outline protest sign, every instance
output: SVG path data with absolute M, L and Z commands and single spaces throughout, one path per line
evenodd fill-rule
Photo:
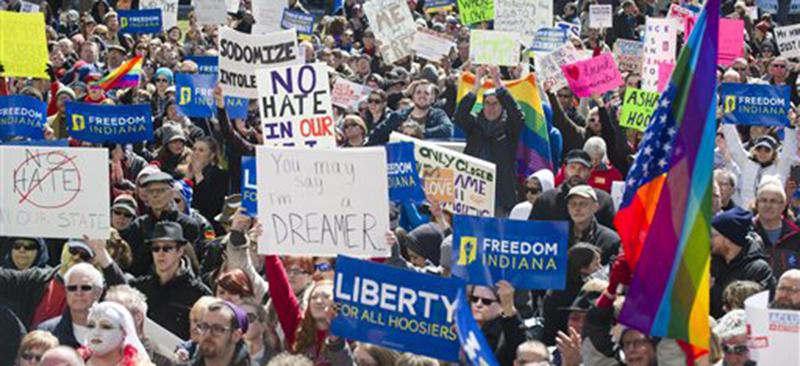
M 47 117 L 47 106 L 44 102 L 32 97 L 23 95 L 13 95 L 11 96 L 0 96 L 0 140 L 8 138 L 21 137 L 26 137 L 32 139 L 44 139 L 43 131 Z
M 336 146 L 334 130 L 333 112 L 331 104 L 329 77 L 326 64 L 321 63 L 277 67 L 259 70 L 256 74 L 257 83 L 260 87 L 258 100 L 263 129 L 265 145 L 302 146 L 332 148 Z
M 218 78 L 216 73 L 208 74 L 191 74 L 175 73 L 175 85 L 177 93 L 177 109 L 179 114 L 190 117 L 207 118 L 214 116 L 217 110 L 216 104 L 213 93 Z M 248 100 L 244 98 L 228 97 L 224 97 L 225 103 L 225 109 L 229 119 L 239 118 L 240 119 L 247 117 Z
M 658 79 L 657 92 L 663 92 L 667 85 L 668 85 L 671 78 L 671 75 L 675 67 L 674 63 L 667 62 L 663 62 L 658 64 Z
M 734 83 L 722 83 L 719 90 L 723 105 L 723 123 L 769 126 L 790 126 L 788 114 L 791 109 L 790 86 L 786 85 L 779 86 L 775 85 L 746 84 Z
M 643 50 L 642 85 L 642 89 L 649 91 L 657 91 L 659 78 L 659 62 L 675 63 L 677 28 L 673 19 L 665 18 L 654 18 L 648 17 L 646 21 L 646 26 Z
M 553 12 L 553 0 L 495 0 L 494 28 L 495 30 L 519 33 L 522 39 L 531 39 L 536 34 L 538 29 L 552 26 Z
M 284 9 L 287 7 L 287 2 L 280 0 L 252 0 L 251 3 L 253 17 L 256 22 L 254 25 L 254 34 L 263 34 L 280 31 L 281 27 L 281 21 Z
M 241 0 L 225 0 L 226 8 L 228 9 L 226 9 L 228 13 L 237 13 L 239 9 L 241 4 Z
M 456 279 L 434 276 L 343 256 L 338 256 L 336 264 L 334 300 L 340 306 L 338 316 L 333 319 L 330 327 L 331 333 L 344 338 L 367 342 L 402 352 L 411 352 L 447 361 L 458 362 L 460 347 L 454 325 L 454 315 L 458 292 L 464 283 Z
M 618 210 L 621 203 L 624 192 L 625 186 L 625 181 L 612 181 L 611 192 L 611 197 L 614 204 L 615 210 Z
M 497 366 L 499 365 L 494 355 L 492 347 L 488 343 L 481 328 L 477 323 L 473 317 L 470 302 L 467 300 L 464 289 L 459 289 L 456 305 L 455 319 L 456 323 L 456 329 L 459 342 L 470 365 L 487 366 Z
M 777 42 L 780 55 L 789 58 L 793 58 L 800 57 L 800 24 L 796 25 L 793 25 L 775 28 L 775 37 Z
M 172 28 L 177 26 L 179 5 L 179 0 L 139 0 L 139 9 L 157 9 L 160 11 L 164 31 L 168 31 Z
M 555 23 L 555 26 L 566 30 L 574 35 L 578 37 L 580 37 L 581 29 L 581 24 L 577 23 L 573 23 L 561 21 Z
M 464 279 L 467 283 L 488 286 L 492 286 L 501 280 L 509 281 L 516 289 L 564 289 L 567 271 L 568 221 L 525 221 L 456 215 L 453 220 L 453 253 L 452 272 L 453 276 Z
M 572 64 L 583 59 L 571 43 L 567 42 L 563 46 L 541 58 L 537 58 L 535 65 L 537 76 L 541 81 L 541 86 L 552 85 L 550 90 L 556 90 L 568 86 L 567 81 L 561 69 L 561 65 Z
M 424 4 L 424 11 L 429 14 L 437 12 L 448 11 L 453 10 L 455 6 L 456 0 L 427 0 Z
M 589 24 L 590 28 L 598 29 L 607 28 L 611 28 L 612 24 L 613 12 L 612 5 L 608 4 L 609 5 L 589 5 Z
M 494 0 L 457 0 L 461 23 L 465 25 L 470 25 L 475 23 L 491 21 L 495 15 L 494 6 Z
M 767 13 L 772 14 L 777 14 L 779 9 L 779 4 L 778 0 L 756 0 L 756 5 L 762 10 Z
M 488 30 L 483 30 L 473 29 L 470 33 L 470 58 L 473 63 L 479 64 L 505 66 L 517 66 L 520 61 L 520 43 L 519 34 L 515 32 L 507 32 Z
M 730 66 L 735 59 L 744 56 L 744 21 L 740 19 L 730 19 L 720 18 L 719 31 L 718 56 L 717 62 L 720 65 Z
M 421 202 L 426 199 L 422 184 L 417 169 L 414 154 L 414 144 L 410 142 L 397 142 L 384 145 L 387 153 L 387 167 L 389 195 L 391 201 L 410 202 Z
M 298 64 L 304 62 L 298 57 L 297 46 L 297 36 L 295 30 L 287 30 L 266 35 L 249 35 L 227 27 L 222 27 L 220 31 L 219 64 L 220 75 L 219 82 L 226 95 L 253 99 L 258 97 L 256 82 L 256 70 L 264 68 Z
M 246 215 L 250 217 L 257 217 L 258 209 L 257 185 L 256 158 L 252 156 L 242 156 L 241 173 L 241 191 L 242 199 L 241 203 Z
M 556 27 L 551 27 L 547 28 L 541 28 L 537 30 L 530 49 L 537 53 L 537 62 L 540 55 L 544 56 L 547 53 L 552 52 L 561 47 L 567 42 L 567 30 Z
M 6 185 L 0 194 L 0 235 L 53 238 L 77 238 L 87 235 L 91 238 L 105 239 L 109 237 L 109 162 L 107 149 L 21 146 L 1 146 L 0 151 L 0 182 Z
M 37 140 L 15 140 L 9 141 L 2 143 L 2 145 L 15 146 L 36 146 L 59 147 L 68 147 L 69 145 L 67 139 L 48 140 L 42 139 Z
M 496 169 L 494 164 L 426 142 L 394 132 L 390 136 L 390 142 L 405 141 L 414 143 L 416 165 L 423 182 L 423 187 L 429 199 L 438 203 L 457 214 L 480 216 L 493 216 L 495 203 Z
M 643 43 L 639 41 L 634 41 L 620 38 L 616 40 L 613 51 L 618 65 L 621 71 L 632 72 L 639 74 L 642 69 L 642 63 Z
M 160 33 L 162 30 L 162 15 L 160 9 L 145 9 L 143 10 L 120 10 L 118 14 L 120 26 L 120 33 L 138 34 L 151 33 Z
M 441 62 L 443 58 L 449 55 L 452 49 L 456 47 L 456 45 L 453 41 L 438 34 L 421 31 L 417 31 L 414 35 L 413 41 L 410 48 L 420 57 L 437 63 Z
M 217 0 L 191 0 L 193 1 L 195 16 L 199 25 L 214 25 L 225 24 L 227 17 L 227 11 L 225 2 Z
M 31 77 L 48 79 L 47 64 L 49 60 L 47 44 L 47 38 L 45 34 L 44 13 L 23 13 L 0 11 L 0 59 L 0 63 L 3 67 L 0 71 L 0 77 Z
M 411 45 L 416 29 L 416 24 L 409 8 L 406 2 L 402 0 L 371 0 L 363 4 L 363 9 L 369 21 L 370 27 L 374 32 L 377 39 L 382 43 L 379 47 L 379 51 L 383 57 L 385 64 L 392 64 L 401 59 L 411 54 Z
M 691 32 L 697 19 L 695 12 L 683 6 L 676 4 L 671 4 L 668 11 L 668 19 L 675 19 L 678 23 L 677 22 L 678 29 L 682 29 L 684 34 L 684 39 L 688 39 Z
M 259 254 L 275 254 L 333 256 L 343 254 L 361 257 L 389 257 L 391 249 L 385 242 L 385 234 L 389 227 L 389 209 L 385 150 L 381 147 L 353 149 L 333 149 L 322 152 L 311 149 L 260 146 L 256 148 L 257 168 L 258 214 L 259 220 L 265 227 L 265 234 L 259 239 Z
M 312 35 L 314 31 L 315 19 L 314 15 L 296 11 L 292 11 L 285 7 L 281 22 L 281 29 L 295 29 L 299 34 Z
M 103 105 L 74 102 L 66 102 L 66 115 L 67 131 L 70 137 L 83 141 L 95 143 L 136 143 L 153 140 L 153 126 L 150 104 L 124 105 Z
M 20 1 L 20 12 L 23 13 L 32 13 L 39 12 L 40 10 L 40 6 L 36 4 L 30 2 L 24 1 Z
M 567 65 L 562 65 L 561 67 L 569 85 L 574 94 L 579 97 L 589 97 L 593 93 L 599 93 L 601 94 L 614 89 L 623 84 L 621 75 L 611 53 L 607 52 L 597 57 Z
M 620 127 L 631 128 L 635 129 L 639 131 L 644 131 L 648 125 L 651 117 L 656 108 L 658 103 L 659 93 L 646 91 L 637 88 L 627 87 L 624 97 L 619 119 L 619 123 Z
M 755 361 L 759 365 L 796 365 L 800 364 L 800 320 L 800 312 L 795 310 L 769 309 L 769 290 L 751 296 L 745 300 L 745 309 L 746 313 L 748 344 L 750 360 Z
M 195 62 L 198 67 L 198 73 L 205 74 L 217 74 L 219 71 L 219 60 L 217 56 L 198 56 L 192 55 L 190 56 L 186 56 L 184 60 L 189 60 Z
M 359 102 L 369 95 L 372 89 L 364 85 L 354 83 L 342 77 L 337 77 L 334 83 L 331 98 L 331 103 L 341 108 L 357 110 Z

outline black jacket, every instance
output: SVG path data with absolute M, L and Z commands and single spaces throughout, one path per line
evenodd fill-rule
M 12 310 L 0 301 L 0 329 L 4 329 L 0 334 L 0 365 L 15 365 L 16 354 L 22 339 L 27 332 L 25 327 L 20 320 Z
M 776 281 L 773 275 L 773 271 L 761 249 L 760 238 L 755 232 L 751 232 L 748 236 L 748 243 L 736 257 L 728 264 L 721 256 L 712 256 L 711 263 L 711 268 L 712 284 L 710 298 L 711 317 L 718 318 L 725 314 L 722 308 L 722 293 L 729 283 L 739 280 L 746 280 L 755 282 L 760 284 L 763 288 L 771 290 L 775 287 Z
M 602 265 L 608 265 L 614 261 L 619 251 L 621 240 L 618 234 L 613 230 L 597 222 L 596 218 L 588 229 L 583 232 L 579 241 L 571 228 L 570 233 L 569 248 L 579 242 L 584 242 L 592 244 L 600 250 L 601 254 L 601 261 Z
M 481 328 L 489 346 L 491 347 L 498 362 L 502 366 L 512 366 L 515 360 L 517 347 L 527 339 L 522 328 L 522 324 L 518 316 L 506 317 L 501 316 L 483 324 Z
M 184 238 L 196 247 L 200 244 L 196 242 L 204 240 L 199 224 L 189 216 L 179 212 L 173 208 L 169 211 L 164 213 L 157 220 L 151 212 L 138 217 L 124 230 L 120 233 L 123 239 L 127 241 L 131 249 L 134 259 L 128 271 L 135 276 L 142 276 L 150 273 L 151 268 L 153 261 L 149 246 L 145 244 L 146 240 L 150 236 L 154 229 L 156 223 L 160 221 L 169 221 L 178 223 L 182 229 Z
M 38 325 L 38 329 L 50 332 L 51 333 L 58 338 L 60 345 L 68 346 L 76 349 L 81 346 L 81 342 L 75 338 L 71 315 L 68 307 L 64 312 L 62 316 L 50 319 Z
M 531 220 L 570 220 L 567 208 L 567 200 L 566 198 L 570 188 L 567 183 L 562 183 L 561 185 L 553 189 L 543 192 L 537 199 L 531 211 L 529 218 Z M 600 207 L 595 216 L 596 220 L 601 224 L 609 228 L 613 228 L 613 222 L 615 211 L 613 202 L 609 194 L 602 190 L 594 188 L 595 192 L 597 196 Z
M 579 294 L 581 289 L 585 282 L 580 278 L 567 278 L 565 290 L 551 290 L 546 293 L 543 303 L 543 337 L 542 342 L 549 346 L 555 345 L 555 340 L 557 331 L 566 329 L 569 312 L 563 309 L 571 306 L 575 299 Z
M 148 305 L 148 317 L 183 340 L 188 339 L 190 330 L 189 315 L 191 308 L 197 299 L 206 295 L 211 295 L 211 291 L 196 277 L 186 268 L 181 268 L 173 279 L 164 284 L 160 284 L 159 277 L 155 274 L 139 277 L 130 281 L 130 285 L 140 291 L 146 296 Z
M 800 268 L 800 227 L 790 220 L 784 218 L 779 238 L 776 243 L 771 243 L 764 229 L 757 220 L 755 226 L 756 231 L 762 239 L 764 243 L 764 252 L 774 272 L 774 276 L 777 280 L 786 270 Z
M 383 145 L 388 142 L 391 132 L 397 130 L 403 122 L 409 120 L 413 107 L 408 108 L 391 113 L 385 120 L 374 127 L 369 136 L 367 144 L 369 146 Z M 447 139 L 452 137 L 453 129 L 453 125 L 446 113 L 441 109 L 432 107 L 428 110 L 426 121 L 424 127 L 424 135 L 426 139 Z
M 247 347 L 242 340 L 236 346 L 233 359 L 229 364 L 231 366 L 250 366 L 251 362 Z M 200 355 L 200 352 L 195 352 L 196 357 L 191 360 L 190 366 L 205 366 L 205 362 L 202 355 Z
M 506 88 L 499 88 L 496 95 L 503 109 L 503 113 L 499 121 L 488 121 L 481 112 L 476 115 L 471 112 L 476 101 L 476 95 L 470 91 L 459 104 L 454 119 L 455 123 L 464 131 L 467 140 L 464 153 L 468 155 L 494 163 L 496 168 L 495 210 L 497 216 L 510 212 L 517 202 L 518 192 L 518 186 L 516 178 L 516 153 L 521 130 L 524 124 L 524 114 Z
M 203 170 L 203 180 L 199 183 L 195 183 L 193 189 L 193 193 L 191 206 L 199 211 L 214 227 L 215 232 L 219 235 L 223 234 L 222 227 L 215 220 L 215 216 L 219 214 L 222 210 L 225 196 L 228 191 L 228 177 L 227 172 L 214 165 L 208 165 Z

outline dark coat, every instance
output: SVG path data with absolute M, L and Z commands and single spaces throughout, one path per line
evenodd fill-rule
M 566 286 L 564 290 L 547 291 L 543 304 L 543 317 L 544 321 L 543 328 L 543 338 L 541 341 L 550 346 L 555 345 L 555 339 L 558 330 L 564 330 L 567 324 L 569 312 L 562 309 L 571 306 L 575 299 L 579 294 L 581 289 L 585 282 L 580 278 L 571 278 L 566 281 Z
M 211 295 L 211 291 L 196 277 L 187 268 L 181 268 L 173 279 L 164 284 L 160 283 L 159 277 L 155 274 L 143 276 L 130 281 L 130 285 L 140 291 L 146 296 L 148 305 L 148 317 L 183 340 L 188 339 L 190 330 L 189 315 L 191 308 L 197 299 L 206 295 Z
M 199 244 L 196 242 L 204 240 L 199 224 L 192 218 L 174 209 L 162 214 L 160 218 L 155 218 L 152 213 L 149 213 L 138 217 L 124 230 L 120 233 L 123 239 L 127 241 L 131 249 L 134 260 L 128 271 L 135 276 L 141 276 L 150 273 L 151 267 L 153 262 L 152 255 L 146 241 L 153 231 L 157 222 L 162 221 L 169 221 L 178 223 L 182 227 L 184 237 L 190 244 Z
M 597 222 L 596 218 L 591 226 L 583 233 L 580 242 L 584 242 L 592 244 L 600 250 L 601 254 L 601 261 L 602 265 L 608 265 L 614 261 L 619 251 L 621 240 L 618 234 L 613 230 Z M 570 234 L 569 247 L 571 247 L 579 241 L 571 229 Z
M 0 301 L 0 329 L 4 329 L 0 336 L 0 365 L 13 365 L 16 359 L 16 355 L 22 339 L 27 332 L 25 327 L 20 320 L 12 310 Z
M 248 353 L 248 349 L 242 340 L 236 346 L 234 353 L 234 357 L 229 364 L 231 366 L 250 366 L 251 362 L 250 357 Z M 205 366 L 205 362 L 203 358 L 198 351 L 195 353 L 196 357 L 190 363 L 191 366 Z
M 498 362 L 502 366 L 512 366 L 516 357 L 516 352 L 518 345 L 526 341 L 525 332 L 521 329 L 522 324 L 518 316 L 506 317 L 501 316 L 483 324 L 481 328 L 488 344 L 491 347 Z
M 222 228 L 215 220 L 215 216 L 219 214 L 222 210 L 225 196 L 228 190 L 228 177 L 227 172 L 214 165 L 208 165 L 203 170 L 203 180 L 199 183 L 194 184 L 191 206 L 199 211 L 214 227 L 215 233 L 222 234 Z
M 779 278 L 785 271 L 795 268 L 800 268 L 800 228 L 793 222 L 787 219 L 783 219 L 780 236 L 776 243 L 771 243 L 764 229 L 757 220 L 755 224 L 756 231 L 762 239 L 764 246 L 764 253 L 767 258 L 774 273 L 774 278 Z
M 372 146 L 386 144 L 392 131 L 397 130 L 403 122 L 409 120 L 413 107 L 408 108 L 391 113 L 386 120 L 376 125 L 370 134 L 368 140 L 367 145 Z M 427 139 L 447 139 L 452 137 L 453 129 L 453 125 L 446 113 L 442 109 L 431 107 L 428 112 L 424 128 L 424 137 Z
M 59 344 L 71 347 L 76 349 L 81 346 L 81 342 L 75 338 L 71 315 L 69 309 L 66 308 L 62 316 L 50 319 L 38 325 L 38 329 L 50 332 L 59 339 Z
M 767 258 L 761 250 L 760 238 L 753 231 L 748 236 L 747 245 L 743 247 L 740 253 L 727 264 L 721 256 L 712 256 L 711 263 L 712 286 L 710 290 L 710 302 L 711 316 L 718 318 L 725 314 L 722 308 L 722 294 L 725 288 L 732 282 L 739 280 L 743 280 L 752 281 L 760 284 L 763 288 L 771 290 L 775 287 L 776 281 L 772 269 L 767 261 Z
M 518 192 L 518 185 L 516 177 L 516 154 L 520 133 L 524 125 L 524 114 L 506 88 L 499 88 L 496 95 L 503 109 L 503 113 L 499 121 L 488 121 L 481 112 L 476 115 L 471 112 L 477 98 L 475 94 L 470 91 L 459 104 L 454 119 L 455 123 L 464 131 L 467 140 L 464 153 L 496 164 L 495 212 L 499 216 L 510 211 L 517 202 Z
M 531 211 L 529 220 L 569 220 L 569 214 L 567 208 L 567 200 L 566 198 L 570 188 L 567 183 L 564 183 L 553 189 L 543 192 L 537 199 Z M 594 188 L 595 192 L 597 196 L 600 207 L 595 216 L 598 223 L 609 228 L 613 228 L 613 222 L 615 211 L 613 201 L 607 192 Z

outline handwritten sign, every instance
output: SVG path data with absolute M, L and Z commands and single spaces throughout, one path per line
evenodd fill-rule
M 197 19 L 197 23 L 201 25 L 214 25 L 225 24 L 227 17 L 227 11 L 225 2 L 217 0 L 192 0 L 194 5 L 195 15 Z
M 626 90 L 620 114 L 619 123 L 620 127 L 632 128 L 640 131 L 644 131 L 648 125 L 651 117 L 657 106 L 659 93 L 645 91 L 640 89 L 628 87 Z
M 543 86 L 547 84 L 553 85 L 550 90 L 557 90 L 567 86 L 567 81 L 560 66 L 574 63 L 584 59 L 571 43 L 567 42 L 563 46 L 539 59 L 536 60 L 535 67 L 536 72 L 541 81 Z
M 363 5 L 363 9 L 376 36 L 382 43 L 379 49 L 385 63 L 391 64 L 411 54 L 411 45 L 416 29 L 416 25 L 413 17 L 406 2 L 402 0 L 370 0 Z
M 769 300 L 769 291 L 764 291 L 745 299 L 745 306 L 748 335 L 748 347 L 750 351 L 750 359 L 756 361 L 758 365 L 795 365 L 800 364 L 800 348 L 796 345 L 800 344 L 800 312 L 793 310 L 772 309 L 768 308 Z
M 682 28 L 684 35 L 684 39 L 688 39 L 691 32 L 697 19 L 695 12 L 683 6 L 676 4 L 671 4 L 669 8 L 668 15 L 668 19 L 675 19 Z
M 0 62 L 3 66 L 3 70 L 0 70 L 0 76 L 14 77 L 30 77 L 47 78 L 46 67 L 48 60 L 47 38 L 45 34 L 45 22 L 43 13 L 23 13 L 0 11 L 0 58 Z
M 421 31 L 417 31 L 414 36 L 411 48 L 416 54 L 418 56 L 434 62 L 441 62 L 443 58 L 449 55 L 452 49 L 456 47 L 456 44 L 450 39 L 438 34 L 432 34 L 428 32 Z
M 522 39 L 530 39 L 535 36 L 540 28 L 552 26 L 553 12 L 553 0 L 495 0 L 494 29 L 500 31 L 515 32 L 519 33 Z
M 160 9 L 162 21 L 163 30 L 167 31 L 173 27 L 178 26 L 177 19 L 178 21 L 179 0 L 139 0 L 139 9 Z
M 479 30 L 475 29 L 470 32 L 470 57 L 473 62 L 479 64 L 506 66 L 514 66 L 519 64 L 520 60 L 520 51 L 519 34 L 514 32 L 506 32 L 487 30 Z
M 251 5 L 253 17 L 256 22 L 254 25 L 254 34 L 267 34 L 273 32 L 277 32 L 281 30 L 281 22 L 284 10 L 287 6 L 287 2 L 278 0 L 252 0 Z
M 596 57 L 583 61 L 579 61 L 573 64 L 567 65 L 562 65 L 562 70 L 573 93 L 579 97 L 588 97 L 593 93 L 604 93 L 614 89 L 623 84 L 623 80 L 611 53 L 606 52 Z
M 494 0 L 458 0 L 458 6 L 461 23 L 468 25 L 481 22 L 492 21 L 495 14 L 494 7 Z
M 335 149 L 323 152 L 302 148 L 286 148 L 259 146 L 256 150 L 257 168 L 258 214 L 259 220 L 265 227 L 265 233 L 259 240 L 259 254 L 334 256 L 342 254 L 360 257 L 388 257 L 391 251 L 385 240 L 384 236 L 389 227 L 389 207 L 386 162 L 386 154 L 383 147 L 351 149 Z
M 341 108 L 357 110 L 359 102 L 369 95 L 372 89 L 364 85 L 354 83 L 344 78 L 340 77 L 335 80 L 332 92 L 331 99 L 332 104 Z
M 800 24 L 796 25 L 793 25 L 775 28 L 775 35 L 780 55 L 789 58 L 795 58 L 800 57 Z
M 0 180 L 5 186 L 0 194 L 0 235 L 54 238 L 66 238 L 88 236 L 94 238 L 108 238 L 110 223 L 109 210 L 109 163 L 107 150 L 91 148 L 63 148 L 23 146 L 1 146 L 0 151 Z
M 322 63 L 287 66 L 258 70 L 256 74 L 257 83 L 260 87 L 258 100 L 263 129 L 265 144 L 289 146 L 299 145 L 313 147 L 332 148 L 336 146 L 334 131 L 333 113 L 331 105 L 329 78 L 326 64 Z
M 646 27 L 643 54 L 642 81 L 642 89 L 649 91 L 657 91 L 659 79 L 659 64 L 664 62 L 674 64 L 675 60 L 677 36 L 677 28 L 674 20 L 666 18 L 665 19 L 648 17 L 646 21 Z
M 251 35 L 239 32 L 227 27 L 222 27 L 220 31 L 219 64 L 219 81 L 226 95 L 253 99 L 258 97 L 258 92 L 256 84 L 256 70 L 263 68 L 298 64 L 304 62 L 299 57 L 297 50 L 297 38 L 295 30 L 287 30 L 265 35 Z
M 628 40 L 620 38 L 616 40 L 613 51 L 621 71 L 632 72 L 639 74 L 642 69 L 642 63 L 643 43 L 639 41 Z
M 589 5 L 589 24 L 590 28 L 599 29 L 612 27 L 613 12 L 612 5 L 609 4 L 605 5 Z
M 756 0 L 756 5 L 765 12 L 772 14 L 777 14 L 779 9 L 779 4 L 778 0 Z
M 423 180 L 424 190 L 429 199 L 438 202 L 455 213 L 476 216 L 493 216 L 495 203 L 496 169 L 494 164 L 458 152 L 394 132 L 390 136 L 390 142 L 405 141 L 414 143 L 417 168 Z

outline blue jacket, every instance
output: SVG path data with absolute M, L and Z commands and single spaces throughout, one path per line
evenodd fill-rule
M 376 125 L 370 134 L 367 142 L 367 146 L 383 145 L 387 143 L 391 132 L 397 130 L 403 122 L 409 120 L 413 106 L 405 109 L 396 111 L 390 114 L 386 120 Z M 453 125 L 445 111 L 435 107 L 431 107 L 428 112 L 427 118 L 425 124 L 425 132 L 424 137 L 427 139 L 448 139 L 452 137 L 453 131 Z

